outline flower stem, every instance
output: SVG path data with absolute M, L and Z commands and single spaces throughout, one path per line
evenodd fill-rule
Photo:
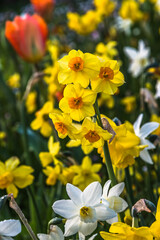
M 107 170 L 109 177 L 111 180 L 112 181 L 111 184 L 113 186 L 117 184 L 117 181 L 114 173 L 112 164 L 109 151 L 108 146 L 108 144 L 106 140 L 103 147 L 103 149 L 105 158 L 105 162 Z M 103 128 L 103 127 L 102 123 L 99 109 L 97 99 L 96 100 L 96 101 L 94 105 L 95 111 L 97 115 L 97 121 L 99 126 Z

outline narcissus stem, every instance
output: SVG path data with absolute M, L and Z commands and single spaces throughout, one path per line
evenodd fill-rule
M 103 147 L 103 149 L 105 158 L 105 162 L 108 174 L 111 181 L 111 185 L 113 186 L 117 184 L 117 181 L 114 173 L 112 164 L 109 151 L 108 146 L 108 144 L 106 140 Z M 103 128 L 103 127 L 102 123 L 99 109 L 97 99 L 96 100 L 96 101 L 94 105 L 95 111 L 97 115 L 97 121 L 99 126 Z

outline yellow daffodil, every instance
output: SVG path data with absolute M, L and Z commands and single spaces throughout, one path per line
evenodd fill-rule
M 35 91 L 31 92 L 30 92 L 27 97 L 25 105 L 26 105 L 26 108 L 28 113 L 32 113 L 36 110 L 37 106 L 36 101 L 37 96 L 37 92 Z
M 57 180 L 59 179 L 61 172 L 61 168 L 59 164 L 58 163 L 55 167 L 47 166 L 46 169 L 43 169 L 44 174 L 47 176 L 46 183 L 48 185 L 55 185 Z
M 96 8 L 99 13 L 100 14 L 106 16 L 107 16 L 111 15 L 114 10 L 116 6 L 116 3 L 114 1 L 110 0 L 104 0 L 98 1 L 100 0 L 94 0 L 94 4 Z
M 109 150 L 112 162 L 117 168 L 125 168 L 128 166 L 133 165 L 135 161 L 134 158 L 139 156 L 141 150 L 142 150 L 147 146 L 145 145 L 140 145 L 140 138 L 134 134 L 133 126 L 130 126 L 129 124 L 129 128 L 127 123 L 117 126 L 111 119 L 107 118 L 111 126 L 116 134 L 113 139 L 111 143 L 109 143 Z
M 160 124 L 160 117 L 158 115 L 154 114 L 151 116 L 151 122 L 158 122 Z M 153 133 L 152 131 L 152 134 L 156 134 L 156 135 L 160 136 L 160 125 L 159 126 Z
M 57 130 L 58 134 L 59 137 L 63 139 L 64 138 L 67 136 L 68 136 L 72 139 L 78 138 L 76 136 L 76 134 L 77 134 L 79 130 L 75 127 L 77 126 L 79 126 L 72 123 L 72 121 L 71 116 L 70 118 L 69 114 L 62 113 L 58 112 L 60 113 L 52 113 L 48 116 L 51 118 L 55 128 Z
M 155 239 L 155 240 L 159 240 L 160 238 L 160 198 L 159 198 L 157 206 L 156 217 L 156 221 L 154 222 L 153 223 L 150 228 L 150 230 L 153 235 Z
M 77 140 L 71 140 L 65 145 L 70 148 L 73 147 L 77 147 L 81 145 L 81 141 L 80 139 L 75 139 Z M 94 148 L 93 147 L 92 145 L 86 146 L 87 145 L 82 145 L 84 146 L 81 146 L 81 148 L 85 155 L 86 155 L 92 152 Z
M 7 136 L 5 132 L 4 131 L 0 131 L 0 146 L 5 146 L 6 145 L 6 141 L 5 140 Z
M 69 166 L 71 167 L 64 167 L 62 170 L 62 172 L 60 176 L 60 181 L 65 185 L 68 183 L 72 183 L 74 177 L 76 173 L 75 174 L 74 166 Z
M 19 88 L 20 86 L 20 75 L 17 73 L 15 73 L 11 76 L 10 76 L 7 82 L 8 86 L 10 86 L 12 88 Z
M 121 102 L 125 107 L 125 111 L 128 113 L 133 112 L 131 111 L 135 110 L 136 106 L 136 97 L 134 96 L 128 96 L 124 98 L 121 100 Z
M 134 0 L 123 0 L 122 5 L 120 9 L 119 14 L 123 19 L 129 19 L 133 21 L 134 22 L 142 20 L 143 16 L 143 14 L 140 10 L 138 2 Z
M 60 60 L 59 61 L 60 70 L 58 75 L 58 79 L 61 84 L 75 83 L 79 83 L 81 86 L 85 88 L 88 87 L 89 83 L 89 79 L 90 79 L 94 78 L 97 74 L 99 70 L 99 61 L 97 57 L 89 53 L 83 53 L 82 51 L 78 50 L 79 51 L 73 50 L 71 50 L 67 56 L 65 56 Z
M 70 84 L 68 85 L 67 85 L 64 91 L 64 98 L 62 98 L 59 104 L 59 107 L 63 112 L 68 113 L 69 113 L 71 118 L 76 121 L 80 121 L 84 119 L 85 117 L 89 117 L 95 115 L 95 113 L 93 105 L 95 102 L 96 98 L 96 94 L 91 90 L 82 88 L 80 84 L 74 84 L 76 85 Z
M 103 59 L 100 65 L 100 69 L 99 73 L 96 78 L 92 79 L 91 82 L 91 86 L 93 91 L 99 92 L 103 92 L 107 94 L 112 95 L 117 91 L 118 87 L 124 84 L 124 78 L 123 74 L 119 71 L 119 67 L 117 61 L 113 60 L 111 60 L 103 62 Z
M 113 223 L 109 229 L 110 233 L 104 232 L 100 232 L 101 237 L 105 240 L 128 240 L 126 239 L 135 240 L 153 240 L 153 237 L 148 227 L 142 227 L 138 228 L 132 227 L 124 223 L 118 222 L 117 223 Z
M 99 126 L 98 127 L 97 123 L 92 122 L 89 118 L 85 118 L 82 124 L 81 133 L 78 137 L 81 138 L 81 142 L 82 146 L 91 146 L 95 148 L 102 147 L 104 145 L 104 141 L 108 140 L 113 136 L 108 131 L 103 129 Z
M 118 56 L 118 52 L 116 48 L 117 44 L 117 42 L 115 41 L 111 41 L 109 42 L 106 44 L 105 44 L 101 42 L 97 44 L 96 49 L 96 54 L 104 58 L 107 58 L 107 60 L 113 59 L 117 54 Z
M 51 101 L 47 101 L 49 102 L 46 102 L 40 110 L 35 114 L 36 118 L 31 122 L 31 127 L 33 130 L 37 130 L 40 129 L 40 132 L 43 136 L 48 137 L 50 136 L 52 131 L 52 127 L 49 122 L 49 112 L 50 114 L 53 110 L 53 103 Z
M 86 14 L 80 15 L 78 13 L 68 12 L 67 15 L 68 22 L 68 26 L 71 30 L 75 31 L 79 34 L 84 35 L 86 35 L 92 32 L 97 28 L 98 24 L 102 21 L 101 16 L 101 15 L 98 11 L 92 10 L 90 10 L 85 13 Z
M 73 178 L 72 184 L 76 186 L 82 190 L 83 190 L 91 183 L 95 181 L 101 182 L 101 180 L 100 176 L 96 173 L 99 172 L 102 166 L 103 165 L 99 163 L 95 164 L 92 164 L 92 160 L 87 156 L 83 158 L 82 163 L 79 167 L 78 165 L 73 166 L 73 168 L 76 174 Z
M 34 171 L 32 167 L 24 165 L 18 166 L 20 164 L 20 160 L 16 157 L 12 157 L 7 160 L 4 163 L 0 161 L 0 189 L 6 189 L 6 190 L 8 194 L 13 193 L 14 197 L 16 198 L 18 194 L 18 188 L 24 188 L 32 184 L 34 177 L 30 174 Z
M 54 142 L 54 139 L 52 135 L 49 139 L 48 144 L 48 146 L 49 152 L 41 152 L 39 155 L 39 157 L 41 161 L 43 167 L 45 167 L 49 164 L 53 162 L 55 164 L 59 163 L 58 162 L 58 159 L 56 157 L 58 154 L 60 150 L 60 142 Z

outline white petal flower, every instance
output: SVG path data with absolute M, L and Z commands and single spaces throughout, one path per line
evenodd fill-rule
M 71 200 L 62 200 L 56 201 L 53 205 L 53 210 L 58 214 L 66 218 L 67 220 L 65 224 L 65 232 L 64 236 L 69 236 L 74 234 L 78 232 L 84 235 L 85 236 L 90 235 L 97 227 L 97 221 L 101 221 L 106 220 L 112 218 L 116 216 L 116 213 L 111 209 L 107 206 L 101 203 L 100 201 L 102 194 L 102 188 L 99 182 L 94 182 L 87 186 L 83 192 L 73 185 L 68 183 L 66 187 L 66 190 Z
M 85 240 L 85 236 L 81 233 L 79 233 L 79 240 Z M 88 240 L 92 240 L 98 235 L 96 234 L 95 234 L 91 236 Z
M 141 39 L 138 43 L 138 50 L 135 49 L 131 47 L 125 47 L 124 50 L 125 54 L 128 56 L 131 61 L 129 68 L 129 70 L 133 76 L 133 77 L 137 77 L 142 72 L 144 68 L 148 63 L 148 58 L 150 53 L 150 49 L 145 47 L 145 45 L 143 41 Z
M 2 239 L 2 238 L 6 240 L 9 240 L 13 238 L 10 238 L 15 236 L 21 232 L 21 224 L 19 220 L 3 220 L 5 221 L 0 221 L 0 239 Z
M 50 232 L 49 234 L 37 234 L 38 238 L 41 240 L 64 240 L 63 232 L 62 231 L 59 227 L 55 225 L 51 225 Z
M 103 188 L 103 193 L 101 199 L 102 199 L 102 203 L 105 205 L 106 201 L 109 202 L 109 209 L 112 209 L 117 213 L 124 211 L 128 206 L 127 202 L 120 197 L 119 196 L 122 192 L 124 188 L 124 183 L 120 183 L 116 185 L 109 190 L 110 184 L 111 184 L 111 180 L 108 180 L 105 184 Z M 107 222 L 110 224 L 118 221 L 118 215 L 116 214 L 117 215 L 113 218 L 108 219 Z
M 140 128 L 141 123 L 143 118 L 143 114 L 140 114 L 137 119 L 133 125 L 135 133 L 140 139 L 141 142 L 139 143 L 142 145 L 147 145 L 147 147 L 143 150 L 140 153 L 140 155 L 141 159 L 150 164 L 153 164 L 152 160 L 148 152 L 148 150 L 153 149 L 155 148 L 154 144 L 153 144 L 148 140 L 145 138 L 151 133 L 159 127 L 159 123 L 155 122 L 150 122 L 145 124 Z
M 160 98 L 160 80 L 158 80 L 156 84 L 156 93 L 154 97 L 156 98 L 154 99 Z

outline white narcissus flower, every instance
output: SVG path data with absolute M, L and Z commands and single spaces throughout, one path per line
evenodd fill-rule
M 55 225 L 51 225 L 50 228 L 50 233 L 48 234 L 40 234 L 42 233 L 37 234 L 38 238 L 41 240 L 64 240 L 63 232 L 62 231 L 59 227 Z
M 57 201 L 53 204 L 53 208 L 54 212 L 67 219 L 66 223 L 65 224 L 65 231 L 64 236 L 69 236 L 74 234 L 78 232 L 82 233 L 85 236 L 90 235 L 97 227 L 97 221 L 104 221 L 108 219 L 112 218 L 116 216 L 116 213 L 111 209 L 105 205 L 101 203 L 100 204 L 100 200 L 102 195 L 102 188 L 100 183 L 98 182 L 93 182 L 85 188 L 83 192 L 78 188 L 71 184 L 67 183 L 66 188 L 67 193 L 71 200 L 61 200 Z M 109 207 L 109 202 L 108 205 Z
M 118 222 L 118 215 L 117 213 L 119 213 L 125 210 L 128 206 L 127 202 L 119 196 L 123 191 L 124 189 L 125 184 L 123 182 L 116 185 L 109 190 L 110 184 L 111 184 L 111 180 L 108 180 L 105 184 L 103 188 L 103 193 L 101 198 L 103 203 L 105 204 L 106 201 L 109 202 L 109 208 L 113 209 L 116 212 L 116 216 L 113 218 L 107 220 L 108 223 L 111 224 L 115 222 Z
M 133 77 L 137 77 L 142 72 L 144 68 L 148 63 L 148 58 L 150 53 L 150 49 L 145 47 L 145 45 L 143 41 L 141 39 L 138 43 L 138 50 L 135 49 L 131 47 L 125 47 L 124 50 L 125 54 L 128 56 L 131 61 L 129 68 L 129 73 L 130 71 L 133 76 Z
M 153 144 L 148 140 L 145 138 L 151 133 L 159 127 L 159 123 L 155 122 L 150 122 L 146 123 L 140 128 L 141 123 L 143 118 L 143 114 L 140 114 L 137 119 L 133 125 L 135 133 L 140 139 L 141 142 L 139 143 L 142 145 L 147 145 L 147 147 L 140 152 L 140 157 L 146 162 L 150 164 L 153 164 L 152 160 L 148 152 L 148 150 L 156 148 L 155 147 L 155 145 Z
M 0 221 L 0 239 L 3 240 L 12 240 L 12 236 L 13 237 L 20 233 L 21 231 L 21 224 L 19 220 L 13 220 L 12 219 L 8 220 Z
M 79 233 L 79 240 L 85 240 L 85 236 L 81 233 Z M 95 234 L 91 236 L 88 240 L 92 240 L 98 235 L 96 234 Z

